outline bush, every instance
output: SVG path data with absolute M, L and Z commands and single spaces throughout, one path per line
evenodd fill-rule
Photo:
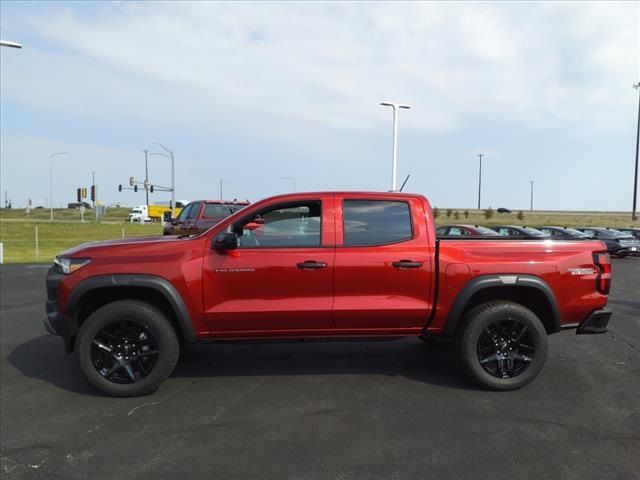
M 469 211 L 467 210 L 466 209 L 463 213 L 464 217 L 467 218 L 469 217 Z
M 518 220 L 524 220 L 524 216 L 523 211 L 519 211 L 517 215 Z
M 459 218 L 459 212 L 456 210 L 454 213 L 454 217 L 457 221 Z
M 440 216 L 440 212 L 438 208 L 436 207 L 434 207 L 433 210 L 432 209 L 434 219 L 436 219 Z
M 449 218 L 451 217 L 452 213 L 452 209 L 447 209 L 446 212 L 446 217 Z
M 489 208 L 484 210 L 484 216 L 487 220 L 492 218 L 494 215 L 494 211 L 490 206 Z

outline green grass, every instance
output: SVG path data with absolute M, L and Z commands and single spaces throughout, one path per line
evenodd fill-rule
M 489 227 L 500 225 L 524 225 L 536 228 L 544 225 L 555 226 L 580 227 L 606 227 L 617 228 L 637 226 L 640 222 L 632 222 L 630 214 L 625 215 L 615 213 L 609 214 L 560 212 L 556 213 L 542 212 L 531 212 L 523 211 L 524 218 L 520 221 L 517 217 L 517 210 L 510 214 L 501 214 L 495 213 L 491 219 L 486 219 L 483 213 L 476 210 L 469 210 L 469 217 L 465 218 L 463 209 L 457 210 L 460 218 L 455 219 L 455 209 L 451 209 L 452 213 L 450 217 L 446 216 L 447 209 L 439 209 L 439 215 L 435 222 L 439 226 L 450 224 L 464 224 L 481 225 Z
M 160 224 L 133 224 L 123 221 L 129 209 L 121 209 L 106 217 L 105 223 L 95 223 L 91 220 L 80 224 L 78 211 L 54 210 L 54 222 L 49 222 L 49 211 L 33 211 L 38 213 L 27 220 L 25 210 L 9 210 L 1 209 L 0 214 L 0 241 L 4 246 L 4 263 L 39 262 L 51 262 L 56 255 L 79 244 L 92 241 L 122 238 L 123 228 L 125 237 L 136 237 L 162 234 L 162 228 Z M 38 229 L 39 246 L 37 255 L 36 251 L 35 234 L 36 225 Z
M 50 221 L 50 209 L 32 209 L 28 215 L 25 209 L 0 209 L 0 220 L 13 221 Z M 108 208 L 105 216 L 99 218 L 101 222 L 126 222 L 130 208 Z M 54 209 L 54 221 L 80 222 L 81 218 L 79 209 Z M 85 212 L 85 221 L 94 221 L 94 211 L 86 209 Z

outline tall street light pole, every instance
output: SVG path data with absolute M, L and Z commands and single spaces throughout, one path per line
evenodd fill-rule
M 381 102 L 380 105 L 385 106 L 389 106 L 393 108 L 393 135 L 392 158 L 392 174 L 391 191 L 397 191 L 397 143 L 398 121 L 398 109 L 410 109 L 411 106 L 403 104 L 388 102 Z
M 293 191 L 295 194 L 296 190 L 296 186 L 295 177 L 291 176 L 283 176 L 285 177 L 280 177 L 281 179 L 286 180 L 291 180 L 292 182 Z
M 634 183 L 633 190 L 632 220 L 634 221 L 637 220 L 636 212 L 637 202 L 638 173 L 638 154 L 640 138 L 640 81 L 636 84 L 632 86 L 639 91 L 638 109 L 637 132 L 636 140 L 635 163 Z
M 16 48 L 21 49 L 22 47 L 22 45 L 18 43 L 9 41 L 1 40 L 0 41 L 0 46 Z
M 482 159 L 484 155 L 484 154 L 480 153 L 478 154 L 479 160 L 479 170 L 478 191 L 478 203 L 477 207 L 479 211 L 481 207 L 481 189 L 482 169 Z
M 22 48 L 22 45 L 18 43 L 4 40 L 0 40 L 0 47 L 8 47 L 20 49 Z M 3 156 L 0 156 L 0 183 L 4 183 L 5 187 L 6 187 L 5 175 L 4 166 Z M 5 208 L 8 206 L 7 202 L 5 198 Z M 5 190 L 5 197 L 6 195 L 6 188 Z
M 175 200 L 175 164 L 174 155 L 173 151 L 161 144 L 156 142 L 152 143 L 162 148 L 166 152 L 165 154 L 159 153 L 151 153 L 151 155 L 159 155 L 164 157 L 170 159 L 171 163 L 171 214 L 172 218 L 175 218 L 175 207 L 176 209 Z
M 534 189 L 534 182 L 532 179 L 530 182 L 530 210 L 533 211 L 533 207 Z
M 49 197 L 50 205 L 50 220 L 53 221 L 53 202 L 54 204 L 53 195 L 53 157 L 61 155 L 70 155 L 70 152 L 57 152 L 49 155 L 50 163 L 50 193 Z

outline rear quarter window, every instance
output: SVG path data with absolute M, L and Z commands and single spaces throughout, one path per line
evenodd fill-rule
M 406 241 L 413 238 L 411 215 L 408 203 L 403 201 L 361 200 L 343 200 L 344 246 L 381 245 Z

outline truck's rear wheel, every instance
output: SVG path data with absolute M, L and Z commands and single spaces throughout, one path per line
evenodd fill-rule
M 472 379 L 486 388 L 497 390 L 512 390 L 520 388 L 533 380 L 540 372 L 544 364 L 548 349 L 547 334 L 540 320 L 532 311 L 521 305 L 510 301 L 496 301 L 483 304 L 470 310 L 463 319 L 463 328 L 459 337 L 459 347 L 463 366 Z
M 98 309 L 85 320 L 78 334 L 76 351 L 80 368 L 89 382 L 97 389 L 109 395 L 122 397 L 147 395 L 155 391 L 172 372 L 177 362 L 179 354 L 179 344 L 175 331 L 165 316 L 151 305 L 143 302 L 126 300 L 113 302 Z

